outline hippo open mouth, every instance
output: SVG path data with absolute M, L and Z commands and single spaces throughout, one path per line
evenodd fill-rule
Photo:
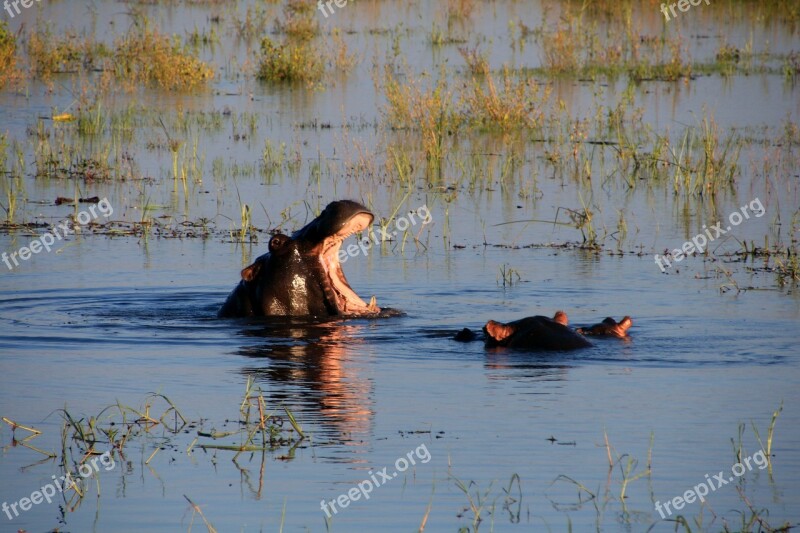
M 368 304 L 360 298 L 348 283 L 341 266 L 340 250 L 345 238 L 368 229 L 374 218 L 373 214 L 358 202 L 342 200 L 330 203 L 317 217 L 290 237 L 283 234 L 274 234 L 269 243 L 269 252 L 256 259 L 254 263 L 242 270 L 241 280 L 221 308 L 218 315 L 224 317 L 263 316 L 355 316 L 376 315 L 381 313 L 374 296 Z
M 371 225 L 373 218 L 372 214 L 368 212 L 359 212 L 353 216 L 334 234 L 324 239 L 320 246 L 319 258 L 329 284 L 326 288 L 330 302 L 336 307 L 338 314 L 347 315 L 375 314 L 381 312 L 376 303 L 376 299 L 374 295 L 368 304 L 355 292 L 349 284 L 342 269 L 339 254 L 342 243 L 351 235 L 362 232 Z

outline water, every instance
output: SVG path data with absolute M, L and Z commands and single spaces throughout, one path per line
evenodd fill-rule
M 691 521 L 701 515 L 704 531 L 741 528 L 738 512 L 751 514 L 737 488 L 772 526 L 798 522 L 800 499 L 798 286 L 761 269 L 776 266 L 774 258 L 734 260 L 742 241 L 788 246 L 796 236 L 798 189 L 796 149 L 773 143 L 800 110 L 797 86 L 778 75 L 702 76 L 688 83 L 646 83 L 631 89 L 644 123 L 671 137 L 699 121 L 705 106 L 722 130 L 762 139 L 743 148 L 741 175 L 734 186 L 698 198 L 672 192 L 670 184 L 642 181 L 632 188 L 595 156 L 592 180 L 577 179 L 545 162 L 555 143 L 477 134 L 454 139 L 441 176 L 435 180 L 418 169 L 411 187 L 398 182 L 387 162 L 387 148 L 408 146 L 410 134 L 380 128 L 382 95 L 371 83 L 372 59 L 383 61 L 397 33 L 403 55 L 416 71 L 435 69 L 442 61 L 462 65 L 455 45 L 433 47 L 425 40 L 440 12 L 433 4 L 372 3 L 349 5 L 322 23 L 356 31 L 342 34 L 365 58 L 351 74 L 339 76 L 322 90 L 278 89 L 238 76 L 237 65 L 256 48 L 230 29 L 250 4 L 140 7 L 166 32 L 212 27 L 208 17 L 222 10 L 221 44 L 200 54 L 224 66 L 211 91 L 185 95 L 149 90 L 117 94 L 105 104 L 113 114 L 134 105 L 134 133 L 120 147 L 133 161 L 127 179 L 99 181 L 33 177 L 37 117 L 68 106 L 74 96 L 58 84 L 52 93 L 35 81 L 28 93 L 0 92 L 0 123 L 21 146 L 27 167 L 17 187 L 17 222 L 59 222 L 86 207 L 52 206 L 56 196 L 105 196 L 115 210 L 96 235 L 77 236 L 0 274 L 0 415 L 43 432 L 27 444 L 61 454 L 63 414 L 107 421 L 117 402 L 159 416 L 170 406 L 150 393 L 166 395 L 190 423 L 174 435 L 158 426 L 131 439 L 80 501 L 72 494 L 35 505 L 11 519 L 0 512 L 0 531 L 99 531 L 205 529 L 189 498 L 218 531 L 388 531 L 477 529 L 484 531 L 673 531 L 655 508 L 758 452 L 774 411 L 783 406 L 775 426 L 771 468 L 754 468 L 679 511 Z M 240 269 L 267 249 L 264 232 L 254 244 L 236 243 L 242 203 L 248 203 L 258 229 L 298 229 L 321 207 L 337 197 L 362 199 L 382 218 L 428 206 L 432 223 L 412 225 L 405 239 L 348 259 L 343 269 L 357 294 L 406 313 L 400 317 L 329 322 L 218 320 L 214 314 L 238 279 Z M 522 353 L 455 342 L 451 337 L 464 326 L 477 330 L 489 319 L 507 321 L 564 309 L 575 326 L 632 315 L 631 340 L 596 339 L 592 348 L 568 353 Z M 289 425 L 282 407 L 291 410 L 309 438 L 260 454 L 199 447 L 217 442 L 197 433 L 235 430 L 248 379 L 263 390 L 267 408 Z M 680 19 L 693 54 L 710 57 L 724 40 L 743 48 L 749 40 L 783 54 L 797 43 L 792 26 L 738 17 L 723 36 L 723 15 L 704 5 Z M 58 463 L 18 443 L 28 433 L 0 422 L 0 503 L 16 503 L 65 473 Z M 496 3 L 477 6 L 476 25 L 489 41 L 491 66 L 539 67 L 542 58 L 533 42 L 522 51 L 509 47 L 508 20 L 515 17 L 534 27 L 545 11 L 553 24 L 558 3 Z M 661 272 L 652 255 L 681 245 L 758 197 L 765 215 L 747 219 L 714 244 L 714 258 L 691 257 Z M 102 36 L 128 22 L 116 5 L 98 6 L 96 19 L 76 16 L 67 2 L 50 2 L 9 21 L 12 29 L 50 19 L 54 28 L 93 28 Z M 575 117 L 592 116 L 599 105 L 615 106 L 626 92 L 626 81 L 592 82 L 548 81 Z M 202 181 L 175 182 L 158 115 L 191 143 L 197 139 Z M 580 249 L 581 230 L 545 222 L 585 204 L 593 211 L 603 251 Z M 97 138 L 83 139 L 69 125 L 46 122 L 51 138 L 92 155 L 116 134 L 110 127 Z M 0 237 L 0 250 L 10 253 L 32 242 L 34 231 L 6 229 Z M 288 158 L 272 173 L 261 162 L 267 140 Z M 662 27 L 656 8 L 634 12 L 651 33 Z M 367 479 L 374 483 L 368 499 L 339 498 Z M 485 162 L 480 182 L 470 183 L 470 160 Z M 219 113 L 219 127 L 195 119 L 201 113 Z M 179 107 L 191 123 L 184 131 L 176 127 Z M 336 503 L 328 525 L 320 502 Z M 504 287 L 502 269 L 520 274 Z M 507 177 L 500 177 L 513 154 L 516 166 Z M 135 224 L 150 219 L 147 237 Z M 207 227 L 209 238 L 189 238 Z

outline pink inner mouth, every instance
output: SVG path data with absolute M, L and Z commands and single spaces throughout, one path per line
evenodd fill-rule
M 336 307 L 340 313 L 346 315 L 375 314 L 380 312 L 380 308 L 376 304 L 374 296 L 369 304 L 357 295 L 347 282 L 338 257 L 340 248 L 344 240 L 356 233 L 365 230 L 372 223 L 373 217 L 367 213 L 359 213 L 350 219 L 336 234 L 325 239 L 321 246 L 320 261 L 333 289 Z

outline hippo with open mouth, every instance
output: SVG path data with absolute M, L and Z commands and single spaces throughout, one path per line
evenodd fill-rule
M 618 323 L 611 318 L 606 318 L 602 323 L 576 330 L 569 328 L 567 315 L 562 311 L 557 311 L 553 318 L 542 316 L 527 317 L 510 323 L 500 323 L 490 319 L 484 327 L 485 341 L 487 347 L 498 346 L 534 350 L 569 350 L 587 347 L 592 345 L 583 335 L 612 336 L 622 338 L 627 338 L 627 331 L 632 324 L 631 318 L 626 316 Z
M 220 317 L 278 316 L 351 317 L 380 315 L 382 310 L 377 306 L 374 295 L 368 304 L 356 294 L 347 281 L 341 267 L 339 253 L 342 242 L 349 236 L 367 229 L 375 217 L 366 207 L 354 201 L 342 200 L 330 203 L 320 215 L 290 237 L 282 234 L 273 235 L 269 243 L 269 252 L 259 257 L 241 272 L 242 280 L 230 294 L 218 313 Z

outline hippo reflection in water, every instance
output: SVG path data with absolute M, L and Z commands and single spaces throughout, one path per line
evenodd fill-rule
M 553 318 L 542 316 L 532 316 L 508 323 L 501 323 L 491 320 L 483 327 L 487 347 L 500 346 L 514 348 L 534 350 L 569 350 L 592 346 L 583 335 L 610 336 L 621 338 L 627 338 L 627 330 L 633 325 L 630 317 L 626 316 L 618 323 L 612 318 L 606 318 L 602 323 L 576 330 L 569 328 L 567 315 L 562 311 L 557 311 Z
M 369 227 L 375 217 L 366 207 L 354 201 L 343 200 L 330 203 L 320 215 L 290 237 L 282 234 L 273 235 L 269 243 L 269 252 L 257 258 L 254 263 L 242 270 L 240 282 L 230 294 L 217 314 L 221 317 L 276 316 L 342 316 L 347 317 L 380 315 L 382 310 L 376 305 L 375 297 L 368 303 L 361 299 L 349 285 L 342 270 L 339 258 L 340 246 L 346 238 Z

